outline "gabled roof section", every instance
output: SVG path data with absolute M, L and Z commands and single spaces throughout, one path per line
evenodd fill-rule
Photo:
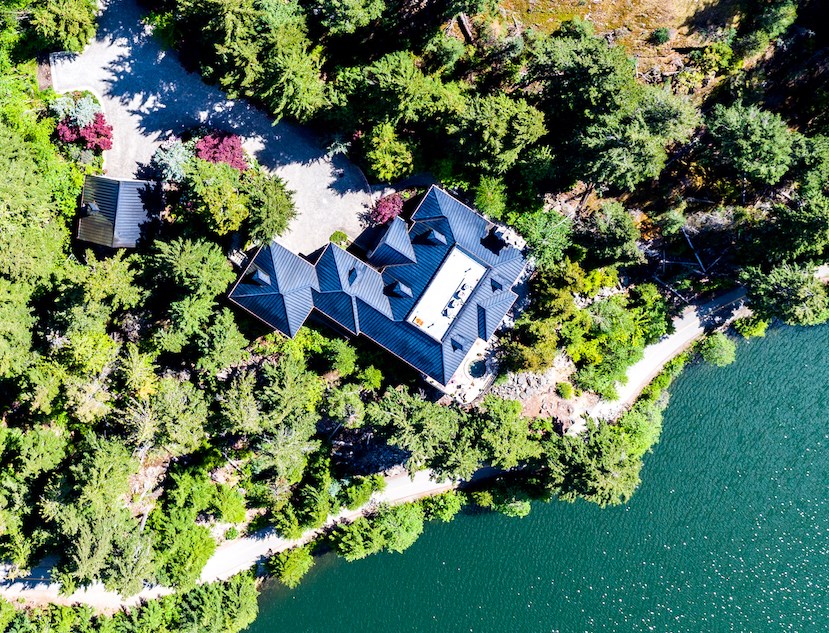
M 267 324 L 287 335 L 293 337 L 302 325 L 313 308 L 312 290 L 316 290 L 319 286 L 314 266 L 305 260 L 275 242 L 260 248 L 253 257 L 229 295 L 230 300 L 251 313 Z
M 417 261 L 405 221 L 399 217 L 395 217 L 389 224 L 385 233 L 376 246 L 368 255 L 369 262 L 378 267 L 408 264 L 415 264 Z
M 424 197 L 412 217 L 413 221 L 428 226 L 432 234 L 428 233 L 420 239 L 429 241 L 434 233 L 439 233 L 460 246 L 466 251 L 486 265 L 495 267 L 517 260 L 520 264 L 513 280 L 517 278 L 524 266 L 525 260 L 519 250 L 506 244 L 499 236 L 495 225 L 439 187 L 433 185 Z M 513 269 L 503 275 L 509 277 Z
M 113 248 L 134 248 L 141 234 L 141 225 L 150 220 L 147 205 L 148 198 L 153 194 L 154 184 L 148 181 L 129 180 L 90 175 L 86 177 L 82 197 L 82 212 L 86 214 L 80 218 L 77 237 L 81 240 Z
M 379 272 L 336 244 L 329 243 L 317 262 L 316 267 L 319 283 L 318 294 L 314 297 L 315 304 L 321 312 L 355 334 L 359 333 L 359 317 L 355 301 L 359 299 L 369 305 L 389 319 L 394 317 L 388 297 L 384 291 L 385 285 L 382 276 Z
M 491 296 L 487 297 L 482 297 L 480 301 L 477 305 L 478 317 L 478 336 L 485 340 L 491 338 L 516 300 L 518 296 L 510 290 L 504 290 L 495 293 Z
M 468 245 L 478 242 L 488 234 L 492 224 L 483 217 L 440 188 L 433 185 L 426 194 L 412 217 L 414 221 L 426 222 L 432 229 L 445 235 L 448 239 L 468 248 Z
M 526 264 L 526 260 L 523 255 L 518 249 L 512 247 L 508 247 L 502 250 L 501 254 L 492 267 L 494 283 L 502 285 L 505 288 L 511 288 L 518 280 L 525 268 Z

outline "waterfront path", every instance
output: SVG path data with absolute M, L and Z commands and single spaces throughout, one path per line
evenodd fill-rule
M 157 147 L 169 137 L 202 125 L 239 134 L 246 150 L 266 168 L 283 177 L 294 194 L 298 214 L 285 235 L 277 240 L 294 251 L 307 255 L 325 244 L 334 231 L 341 230 L 354 239 L 362 229 L 362 218 L 371 203 L 370 190 L 361 171 L 343 156 L 329 157 L 317 137 L 308 130 L 283 122 L 274 125 L 273 119 L 243 99 L 231 100 L 220 90 L 204 83 L 199 75 L 185 71 L 175 54 L 165 49 L 142 22 L 143 13 L 134 0 L 103 0 L 96 38 L 80 55 L 58 53 L 51 56 L 52 85 L 57 92 L 88 90 L 97 96 L 113 129 L 113 148 L 105 153 L 105 171 L 112 177 L 135 178 L 144 174 Z
M 683 312 L 673 320 L 673 332 L 645 348 L 642 359 L 627 369 L 627 383 L 617 386 L 618 399 L 611 401 L 601 401 L 587 412 L 588 415 L 605 419 L 612 419 L 634 403 L 644 389 L 662 370 L 667 363 L 687 349 L 707 331 L 723 325 L 730 317 L 733 312 L 745 300 L 746 294 L 744 288 L 737 288 L 705 304 L 687 306 Z
M 299 539 L 292 540 L 281 538 L 272 530 L 265 530 L 250 537 L 226 542 L 219 546 L 202 571 L 201 582 L 208 582 L 226 579 L 256 564 L 268 555 L 310 542 L 323 531 L 336 523 L 344 521 L 350 522 L 366 513 L 367 509 L 379 503 L 399 504 L 448 491 L 454 488 L 455 484 L 450 481 L 434 481 L 428 471 L 420 471 L 411 479 L 406 471 L 402 470 L 386 478 L 386 489 L 381 493 L 376 493 L 368 506 L 352 510 L 343 510 L 339 514 L 329 517 L 323 529 L 306 531 Z
M 249 536 L 221 543 L 202 571 L 201 582 L 210 582 L 227 579 L 262 562 L 268 555 L 310 542 L 323 530 L 340 521 L 352 521 L 380 503 L 399 504 L 448 491 L 455 487 L 454 482 L 433 480 L 428 471 L 420 471 L 411 479 L 405 469 L 387 476 L 385 491 L 375 494 L 369 504 L 355 510 L 344 510 L 338 514 L 330 517 L 323 528 L 307 531 L 300 538 L 292 540 L 279 537 L 273 529 L 266 529 Z M 60 595 L 60 585 L 52 580 L 54 560 L 44 560 L 27 578 L 2 582 L 4 567 L 0 565 L 0 597 L 10 601 L 22 599 L 29 605 L 41 605 L 51 603 L 67 605 L 79 603 L 86 604 L 101 612 L 113 612 L 124 606 L 133 606 L 144 600 L 154 599 L 173 592 L 170 588 L 158 586 L 145 588 L 141 593 L 124 600 L 117 593 L 107 590 L 100 582 L 67 596 Z
M 674 331 L 658 342 L 647 347 L 642 360 L 629 368 L 627 383 L 619 388 L 619 399 L 611 402 L 602 401 L 585 413 L 592 416 L 610 418 L 632 405 L 645 386 L 658 374 L 667 362 L 685 350 L 707 330 L 721 325 L 728 320 L 735 307 L 741 304 L 745 297 L 745 291 L 739 288 L 703 305 L 690 306 L 674 320 Z M 126 600 L 98 584 L 67 597 L 59 595 L 59 585 L 50 580 L 51 566 L 47 563 L 32 571 L 32 578 L 0 583 L 0 596 L 8 600 L 23 599 L 30 604 L 58 603 L 62 604 L 85 603 L 100 611 L 110 611 L 169 593 L 170 589 L 163 587 L 151 587 Z M 273 553 L 309 542 L 322 530 L 310 530 L 296 540 L 283 539 L 270 529 L 220 544 L 202 571 L 201 583 L 226 579 L 235 574 L 255 566 Z M 402 470 L 386 477 L 387 485 L 383 493 L 376 494 L 369 505 L 351 511 L 345 510 L 327 520 L 326 528 L 340 521 L 350 521 L 364 514 L 378 503 L 401 503 L 451 490 L 457 485 L 452 482 L 433 479 L 429 471 L 420 471 L 412 478 Z M 484 477 L 490 474 L 482 470 L 478 476 Z

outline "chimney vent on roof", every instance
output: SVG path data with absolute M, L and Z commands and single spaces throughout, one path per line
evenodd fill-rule
M 501 250 L 506 247 L 506 243 L 500 235 L 498 230 L 493 226 L 490 230 L 481 240 L 481 245 L 488 250 L 497 256 L 500 255 Z
M 412 298 L 413 296 L 412 291 L 410 287 L 396 280 L 386 286 L 384 290 L 385 294 L 389 296 L 393 296 L 401 298 Z

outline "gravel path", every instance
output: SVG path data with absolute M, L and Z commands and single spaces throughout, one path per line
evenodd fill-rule
M 601 401 L 586 414 L 606 419 L 615 418 L 624 409 L 632 405 L 644 389 L 662 370 L 666 363 L 687 349 L 708 330 L 722 325 L 730 316 L 730 312 L 746 298 L 746 291 L 742 288 L 737 288 L 706 304 L 688 306 L 682 314 L 674 319 L 674 332 L 664 337 L 659 341 L 646 347 L 642 359 L 627 369 L 627 384 L 617 386 L 618 399 L 611 401 Z
M 639 394 L 662 369 L 667 362 L 686 349 L 709 328 L 722 324 L 745 297 L 745 291 L 740 287 L 702 306 L 689 306 L 684 313 L 674 320 L 675 331 L 658 342 L 646 348 L 643 359 L 628 369 L 628 383 L 619 388 L 619 399 L 611 402 L 602 401 L 584 412 L 588 415 L 606 418 L 613 417 L 634 403 Z M 121 607 L 170 593 L 170 589 L 163 587 L 149 588 L 127 600 L 123 600 L 115 593 L 106 591 L 102 584 L 96 585 L 67 597 L 59 596 L 59 585 L 50 581 L 50 563 L 45 561 L 42 566 L 32 571 L 32 579 L 0 583 L 0 596 L 9 600 L 20 598 L 31 604 L 57 603 L 62 604 L 84 603 L 102 611 L 114 611 Z M 255 535 L 228 541 L 220 545 L 202 571 L 201 582 L 221 580 L 254 566 L 270 554 L 309 542 L 318 534 L 318 530 L 308 531 L 295 541 L 281 538 L 272 531 L 266 530 Z M 433 480 L 429 471 L 420 471 L 412 478 L 403 470 L 387 477 L 387 486 L 383 493 L 375 496 L 371 504 L 352 511 L 346 510 L 328 519 L 327 526 L 339 521 L 350 521 L 365 513 L 377 502 L 401 503 L 447 491 L 455 487 L 452 482 Z M 483 469 L 476 474 L 476 478 L 483 478 L 490 475 L 492 469 Z M 0 580 L 4 572 L 0 566 Z
M 309 131 L 284 122 L 274 125 L 271 118 L 244 100 L 230 100 L 218 89 L 203 83 L 199 75 L 185 71 L 174 54 L 164 49 L 141 22 L 143 13 L 134 0 L 103 0 L 97 37 L 81 55 L 53 54 L 51 61 L 52 81 L 56 92 L 88 90 L 97 95 L 114 130 L 113 149 L 105 153 L 105 170 L 111 176 L 128 178 L 140 176 L 161 142 L 188 129 L 202 124 L 236 133 L 243 137 L 245 149 L 263 165 L 283 177 L 294 192 L 298 215 L 280 242 L 295 252 L 307 254 L 326 244 L 333 231 L 341 230 L 353 238 L 362 230 L 361 218 L 371 201 L 370 191 L 360 170 L 341 156 L 329 158 L 318 139 Z
M 133 606 L 144 600 L 152 599 L 172 593 L 171 589 L 160 586 L 150 587 L 126 600 L 98 583 L 68 596 L 59 595 L 60 585 L 50 579 L 55 560 L 45 560 L 25 579 L 3 582 L 4 573 L 9 566 L 0 566 L 0 597 L 10 601 L 21 599 L 28 605 L 60 604 L 65 605 L 86 604 L 101 612 L 114 612 L 124 606 Z M 223 580 L 254 566 L 271 554 L 309 542 L 315 538 L 321 530 L 309 530 L 298 539 L 290 540 L 279 537 L 273 530 L 264 530 L 256 534 L 221 543 L 202 571 L 200 582 Z M 381 493 L 375 494 L 370 504 L 355 510 L 346 510 L 328 518 L 325 528 L 341 521 L 351 521 L 364 514 L 378 503 L 399 504 L 453 489 L 454 483 L 447 481 L 439 482 L 432 480 L 429 471 L 419 471 L 412 479 L 402 470 L 387 477 L 387 488 Z
M 254 565 L 268 555 L 310 542 L 324 529 L 336 523 L 344 521 L 349 522 L 366 513 L 367 506 L 353 510 L 345 510 L 334 516 L 330 516 L 323 528 L 306 532 L 299 539 L 291 540 L 282 538 L 272 531 L 266 531 L 253 536 L 226 542 L 219 546 L 213 556 L 202 569 L 201 582 L 224 580 Z M 400 504 L 454 489 L 454 484 L 448 481 L 438 482 L 431 479 L 429 471 L 418 471 L 412 480 L 404 471 L 388 477 L 386 489 L 381 493 L 375 494 L 369 507 L 378 503 Z

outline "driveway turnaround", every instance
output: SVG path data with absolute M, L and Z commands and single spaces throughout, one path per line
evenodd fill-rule
M 182 67 L 174 53 L 166 50 L 142 22 L 143 13 L 134 0 L 103 0 L 96 39 L 79 55 L 61 53 L 53 55 L 51 61 L 53 86 L 58 93 L 87 89 L 99 98 L 109 122 L 113 127 L 113 149 L 105 153 L 105 171 L 112 177 L 133 178 L 143 175 L 156 148 L 168 138 L 200 124 L 242 136 L 245 149 L 265 167 L 282 177 L 294 194 L 298 214 L 286 234 L 276 240 L 295 252 L 307 255 L 324 245 L 333 232 L 339 230 L 354 239 L 363 228 L 361 219 L 371 203 L 370 190 L 360 170 L 342 156 L 329 157 L 319 141 L 310 131 L 282 122 L 274 125 L 273 119 L 245 100 L 231 100 L 217 88 L 205 84 L 197 73 L 189 73 Z

